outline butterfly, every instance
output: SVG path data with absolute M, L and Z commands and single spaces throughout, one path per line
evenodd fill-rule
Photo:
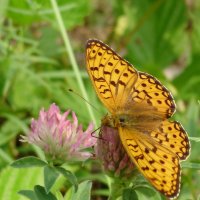
M 138 71 L 135 67 L 121 57 L 107 45 L 97 39 L 92 39 L 87 41 L 86 50 L 86 54 L 87 70 L 95 90 L 99 98 L 111 114 L 105 116 L 102 120 L 102 125 L 117 128 L 124 148 L 133 162 L 146 179 L 161 193 L 170 199 L 176 198 L 179 194 L 180 189 L 181 173 L 180 161 L 185 159 L 189 156 L 190 148 L 189 140 L 187 134 L 182 126 L 179 122 L 168 120 L 174 114 L 176 106 L 171 93 L 154 77 L 150 74 Z

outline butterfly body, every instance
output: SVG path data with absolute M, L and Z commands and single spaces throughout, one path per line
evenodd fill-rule
M 134 163 L 147 180 L 160 192 L 169 198 L 174 198 L 178 196 L 180 188 L 180 161 L 186 159 L 189 154 L 190 146 L 187 134 L 179 122 L 169 120 L 175 111 L 175 103 L 171 94 L 155 77 L 146 73 L 137 71 L 130 63 L 123 59 L 109 47 L 99 40 L 89 40 L 87 44 L 86 51 L 87 70 L 97 94 L 99 98 L 106 107 L 110 113 L 102 119 L 102 125 L 112 127 L 118 130 L 122 144 L 124 148 Z
M 121 114 L 110 115 L 106 115 L 102 120 L 102 124 L 114 128 L 116 128 L 120 126 L 135 129 L 141 131 L 149 132 L 156 129 L 156 127 L 158 127 L 162 120 L 159 117 L 147 115 L 146 116 L 141 114 L 140 115 L 128 113 L 119 113 Z

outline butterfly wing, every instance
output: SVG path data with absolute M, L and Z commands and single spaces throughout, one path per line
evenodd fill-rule
M 150 106 L 151 107 L 156 108 L 157 113 L 164 118 L 168 118 L 174 114 L 175 110 L 175 103 L 171 94 L 156 78 L 146 73 L 140 72 L 139 71 L 137 81 L 133 86 L 131 93 L 132 99 L 135 104 L 146 104 Z
M 110 48 L 99 40 L 89 40 L 86 47 L 86 54 L 87 70 L 90 77 L 97 93 L 99 98 L 111 113 L 118 114 L 135 114 L 136 118 L 138 114 L 149 117 L 150 114 L 162 119 L 170 117 L 174 113 L 175 109 L 175 104 L 172 96 L 168 90 L 154 77 L 146 73 L 139 72 L 129 63 L 123 59 Z
M 162 122 L 161 122 L 160 126 L 155 130 L 150 133 L 150 136 L 158 143 L 162 146 L 174 152 L 172 153 L 176 153 L 180 160 L 184 160 L 189 156 L 190 150 L 190 143 L 187 134 L 184 129 L 179 122 L 175 121 L 169 122 L 171 121 L 166 120 Z
M 132 86 L 136 81 L 138 76 L 137 72 L 132 65 L 123 59 L 110 48 L 103 43 L 97 40 L 89 40 L 86 47 L 86 54 L 87 70 L 89 75 L 91 79 L 99 98 L 111 113 L 115 113 L 124 103 L 128 94 L 132 88 Z
M 116 114 L 122 118 L 124 118 L 125 124 L 124 122 L 123 126 L 133 126 L 139 131 L 144 132 L 148 132 L 148 133 L 152 131 L 158 127 L 162 121 L 172 116 L 175 111 L 175 104 L 172 96 L 170 92 L 154 77 L 146 73 L 138 72 L 137 81 L 133 85 L 131 90 L 126 98 L 125 104 L 121 106 L 121 108 L 117 110 Z
M 164 147 L 159 143 L 148 135 L 137 131 L 137 130 L 120 127 L 119 132 L 122 143 L 125 149 L 134 163 L 149 182 L 160 192 L 169 198 L 174 198 L 179 195 L 180 185 L 180 168 L 179 157 L 174 152 L 169 149 Z

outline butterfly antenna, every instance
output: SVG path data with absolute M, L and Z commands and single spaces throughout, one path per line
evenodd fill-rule
M 73 93 L 78 96 L 82 99 L 92 107 L 98 112 L 101 113 L 97 108 L 88 101 L 83 97 L 79 94 L 73 90 L 72 89 L 68 89 L 68 91 Z
M 106 141 L 101 135 L 101 129 L 102 127 L 101 126 L 95 130 L 91 133 L 91 136 L 98 139 Z M 99 133 L 100 136 L 99 137 L 95 135 L 96 131 L 97 131 L 100 130 Z

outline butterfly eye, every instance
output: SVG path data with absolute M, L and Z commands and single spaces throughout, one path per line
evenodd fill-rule
M 119 119 L 120 123 L 124 123 L 125 122 L 125 118 L 124 117 L 120 117 Z

